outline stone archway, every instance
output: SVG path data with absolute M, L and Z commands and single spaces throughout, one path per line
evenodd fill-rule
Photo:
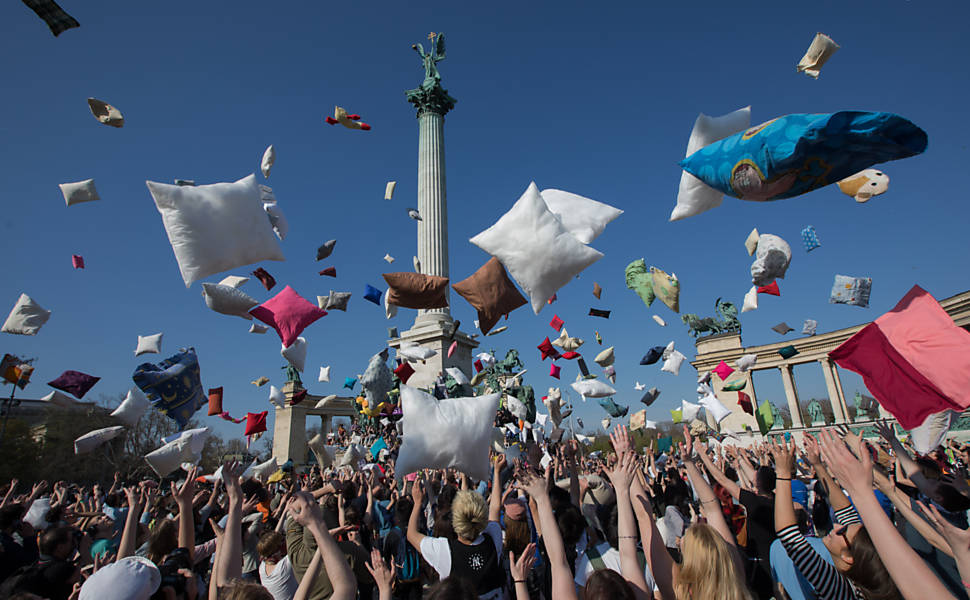
M 306 464 L 307 451 L 306 426 L 307 416 L 320 416 L 322 420 L 321 431 L 324 435 L 330 431 L 333 417 L 345 416 L 350 417 L 355 415 L 354 398 L 338 397 L 328 402 L 324 408 L 318 409 L 314 407 L 324 396 L 308 394 L 303 401 L 295 405 L 289 405 L 290 398 L 304 387 L 294 382 L 287 382 L 282 389 L 286 401 L 285 408 L 276 408 L 273 438 L 273 455 L 280 465 L 291 459 L 295 465 Z

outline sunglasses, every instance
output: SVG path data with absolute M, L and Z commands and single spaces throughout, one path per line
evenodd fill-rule
M 844 525 L 838 525 L 834 531 L 835 534 L 840 536 L 844 541 L 847 547 L 851 552 L 852 546 L 849 540 L 846 535 L 847 529 L 848 526 Z

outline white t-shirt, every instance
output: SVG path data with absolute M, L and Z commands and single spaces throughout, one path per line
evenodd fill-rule
M 622 575 L 620 553 L 617 549 L 612 548 L 607 542 L 603 542 L 595 546 L 595 550 L 599 553 L 606 568 Z M 584 587 L 589 576 L 596 570 L 585 553 L 577 560 L 576 571 L 574 581 L 577 586 Z M 650 569 L 649 564 L 644 567 L 644 575 L 648 589 L 658 590 Z
M 420 553 L 427 563 L 433 567 L 439 575 L 440 579 L 444 579 L 449 576 L 451 568 L 451 557 L 449 544 L 447 538 L 439 538 L 427 536 L 421 541 Z M 485 534 L 489 536 L 494 543 L 497 557 L 501 565 L 502 549 L 502 528 L 498 522 L 489 521 L 483 533 L 472 544 L 479 544 L 483 542 Z
M 292 600 L 298 588 L 298 583 L 288 556 L 277 563 L 272 573 L 268 575 L 265 561 L 261 561 L 258 569 L 261 585 L 268 590 L 275 600 Z

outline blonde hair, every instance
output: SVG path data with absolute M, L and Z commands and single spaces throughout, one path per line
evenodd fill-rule
M 682 539 L 682 548 L 683 562 L 674 585 L 677 600 L 752 600 L 753 598 L 735 561 L 730 547 L 712 527 L 706 524 L 695 524 L 687 530 Z
M 485 530 L 488 518 L 488 509 L 484 498 L 476 492 L 468 490 L 462 490 L 456 494 L 451 506 L 453 529 L 458 536 L 466 540 L 473 541 Z

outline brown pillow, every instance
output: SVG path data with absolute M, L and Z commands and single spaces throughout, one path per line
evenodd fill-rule
M 477 309 L 480 330 L 486 335 L 502 316 L 526 304 L 526 300 L 510 280 L 501 262 L 493 257 L 474 273 L 466 279 L 452 286 L 456 292 Z
M 409 272 L 399 272 L 395 273 L 384 273 L 383 277 L 389 286 L 387 293 L 387 300 L 388 304 L 406 308 L 422 309 L 443 308 L 448 306 L 448 296 L 447 289 L 449 282 L 448 278 Z

